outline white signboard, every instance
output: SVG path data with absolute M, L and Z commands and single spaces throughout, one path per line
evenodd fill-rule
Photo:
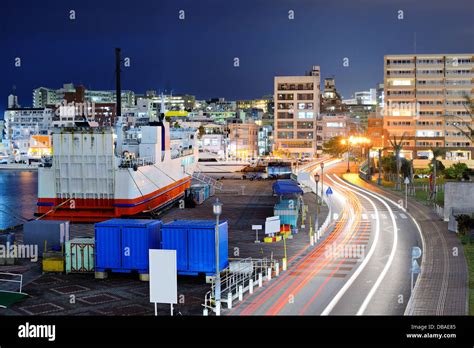
M 261 230 L 262 229 L 262 225 L 252 225 L 252 230 Z
M 268 217 L 266 218 L 265 227 L 265 234 L 272 234 L 280 232 L 280 220 L 279 216 L 274 216 L 272 217 Z
M 158 303 L 177 304 L 177 271 L 176 250 L 165 250 L 149 249 L 149 274 L 150 296 L 150 303 Z

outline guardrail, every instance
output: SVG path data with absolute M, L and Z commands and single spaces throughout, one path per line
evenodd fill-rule
M 262 287 L 264 280 L 271 280 L 274 275 L 279 276 L 279 264 L 276 260 L 264 258 L 265 259 L 244 258 L 246 259 L 230 259 L 229 267 L 221 271 L 221 279 L 220 283 L 221 293 L 221 298 L 220 302 L 226 304 L 228 309 L 232 309 L 233 301 L 237 299 L 242 300 L 244 293 L 248 292 L 252 294 L 255 287 Z M 205 316 L 209 315 L 209 310 L 220 316 L 220 310 L 216 309 L 215 292 L 216 286 L 214 276 L 211 281 L 211 289 L 206 293 L 203 306 L 204 307 L 203 314 Z
M 4 272 L 0 273 L 0 277 L 3 276 L 19 277 L 19 280 L 11 279 L 0 279 L 0 282 L 13 283 L 18 283 L 19 285 L 19 291 L 17 292 L 21 293 L 22 292 L 23 280 L 23 276 L 22 274 L 10 273 L 2 273 Z M 0 290 L 1 292 L 1 288 Z

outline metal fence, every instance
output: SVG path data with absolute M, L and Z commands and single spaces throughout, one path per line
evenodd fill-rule
M 278 276 L 280 271 L 279 264 L 276 260 L 266 258 L 262 259 L 247 258 L 243 259 L 229 259 L 230 262 L 229 267 L 221 271 L 220 288 L 221 286 L 221 304 L 226 304 L 228 309 L 232 309 L 233 301 L 237 299 L 242 300 L 243 296 L 246 292 L 253 293 L 254 287 L 261 287 L 265 280 L 270 280 L 274 276 Z M 204 307 L 203 314 L 208 315 L 210 311 L 216 312 L 215 290 L 216 288 L 215 277 L 213 277 L 211 283 L 211 290 L 206 293 L 203 306 Z

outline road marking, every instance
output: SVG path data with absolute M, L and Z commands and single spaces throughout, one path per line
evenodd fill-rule
M 408 218 L 407 215 L 406 215 L 403 213 L 399 213 L 400 217 L 403 219 L 407 219 Z
M 376 220 L 377 219 L 377 215 L 375 214 L 371 214 L 371 219 Z
M 380 221 L 376 215 L 375 221 L 376 219 L 375 235 L 374 240 L 367 255 L 363 260 L 361 264 L 334 297 L 320 315 L 329 315 L 334 308 L 342 297 L 357 278 L 363 270 L 370 260 L 375 251 L 376 246 L 378 242 L 380 231 Z M 370 202 L 374 209 L 374 211 L 378 212 L 377 208 L 374 203 L 371 199 L 347 187 L 347 185 L 343 185 L 337 182 L 328 175 L 328 179 L 332 181 L 333 183 L 342 187 L 364 198 Z
M 375 198 L 381 202 L 387 209 L 389 213 L 392 220 L 393 226 L 394 239 L 392 249 L 388 260 L 384 268 L 377 279 L 374 285 L 371 289 L 368 294 L 358 311 L 356 315 L 363 315 L 367 307 L 378 288 L 385 277 L 395 257 L 398 240 L 398 229 L 397 224 L 395 220 L 394 214 L 390 206 L 384 200 L 377 196 L 367 191 L 356 186 L 346 182 L 347 184 L 360 192 L 363 192 Z M 336 178 L 343 182 L 343 180 L 337 177 Z
M 367 220 L 368 218 L 367 214 L 361 214 L 362 218 L 362 220 Z

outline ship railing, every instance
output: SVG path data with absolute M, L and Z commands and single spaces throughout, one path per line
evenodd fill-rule
M 239 259 L 229 259 L 229 266 L 220 272 L 220 303 L 226 305 L 228 309 L 232 309 L 233 303 L 236 300 L 242 301 L 244 294 L 247 293 L 252 294 L 255 288 L 263 286 L 264 282 L 270 281 L 274 277 L 279 275 L 280 272 L 278 260 L 265 258 L 261 259 L 249 258 Z M 217 314 L 215 315 L 221 315 L 216 309 L 216 277 L 211 277 L 211 289 L 205 294 L 203 315 L 209 315 L 209 310 Z
M 136 158 L 128 157 L 121 157 L 121 161 L 120 166 L 122 168 L 131 168 L 144 166 L 151 165 L 155 164 L 155 158 L 151 156 L 147 156 L 149 157 L 140 157 Z
M 223 184 L 219 181 L 206 175 L 201 172 L 194 172 L 192 176 L 195 179 L 205 184 L 207 184 L 214 187 L 216 189 L 221 190 L 223 186 Z

